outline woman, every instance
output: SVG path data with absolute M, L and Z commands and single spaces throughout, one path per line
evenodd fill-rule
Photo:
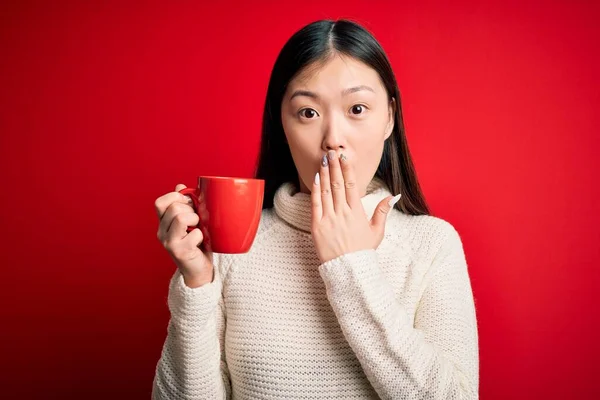
M 198 248 L 203 238 L 198 228 L 186 235 L 186 228 L 199 222 L 186 197 L 176 192 L 185 186 L 181 185 L 155 201 L 160 221 L 158 235 L 178 267 L 170 285 L 169 304 L 171 315 L 167 337 L 156 372 L 153 389 L 154 399 L 376 399 L 474 399 L 478 397 L 478 336 L 473 296 L 460 237 L 450 224 L 430 215 L 415 174 L 405 136 L 398 88 L 388 59 L 377 41 L 361 25 L 344 20 L 315 22 L 298 31 L 284 46 L 273 68 L 264 109 L 262 145 L 256 177 L 265 179 L 265 198 L 260 227 L 250 253 L 239 255 L 205 254 Z

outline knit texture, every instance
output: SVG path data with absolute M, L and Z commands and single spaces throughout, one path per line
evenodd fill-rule
M 317 257 L 310 232 L 311 207 L 309 195 L 298 192 L 289 182 L 277 190 L 273 208 L 263 211 L 258 234 L 249 253 L 236 255 L 214 254 L 215 278 L 213 282 L 192 290 L 177 271 L 170 282 L 168 302 L 171 315 L 166 339 L 156 371 L 153 387 L 153 399 L 477 399 L 479 382 L 478 336 L 474 300 L 461 240 L 455 229 L 447 222 L 431 216 L 411 216 L 394 209 L 388 214 L 384 239 L 377 249 L 352 252 L 322 264 Z M 390 194 L 382 181 L 374 180 L 361 200 L 369 219 L 380 201 Z

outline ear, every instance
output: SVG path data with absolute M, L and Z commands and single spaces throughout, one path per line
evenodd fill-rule
M 393 131 L 395 118 L 396 106 L 395 98 L 392 98 L 389 104 L 388 108 L 388 112 L 389 118 L 388 123 L 386 126 L 385 135 L 385 139 L 388 139 L 391 135 Z

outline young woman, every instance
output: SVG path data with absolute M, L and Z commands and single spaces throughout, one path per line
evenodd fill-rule
M 389 62 L 379 43 L 361 26 L 348 20 L 313 22 L 292 36 L 279 54 L 271 75 L 264 109 L 262 143 L 256 176 L 265 180 L 264 208 L 258 233 L 249 253 L 238 255 L 206 254 L 201 251 L 202 235 L 198 229 L 186 233 L 187 228 L 199 222 L 186 197 L 178 193 L 183 184 L 156 200 L 156 210 L 160 219 L 158 236 L 178 267 L 170 284 L 169 303 L 171 318 L 164 348 L 156 370 L 152 397 L 159 399 L 478 399 L 478 335 L 473 295 L 460 237 L 450 224 L 430 215 L 419 186 L 404 133 L 399 90 Z

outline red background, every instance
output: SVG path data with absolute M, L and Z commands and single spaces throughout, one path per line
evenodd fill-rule
M 179 181 L 193 186 L 197 174 L 251 176 L 258 148 L 262 108 L 271 67 L 282 45 L 295 30 L 316 19 L 351 17 L 373 31 L 388 53 L 400 83 L 409 141 L 424 190 L 435 214 L 453 223 L 463 237 L 477 306 L 480 337 L 481 399 L 535 399 L 598 398 L 599 321 L 594 295 L 600 282 L 597 188 L 599 108 L 599 6 L 590 2 L 436 2 L 312 1 L 258 4 L 178 2 L 78 2 L 3 3 L 0 14 L 0 140 L 2 308 L 2 398 L 149 398 L 154 370 L 166 334 L 168 281 L 175 267 L 156 238 L 155 198 L 173 189 Z

